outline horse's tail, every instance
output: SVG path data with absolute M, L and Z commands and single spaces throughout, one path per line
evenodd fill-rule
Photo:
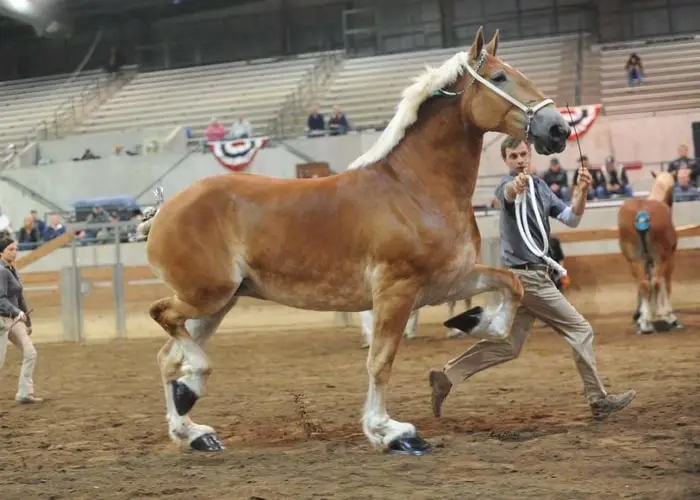
M 140 235 L 142 235 L 143 239 L 146 239 L 149 233 L 155 218 L 163 202 L 163 188 L 160 185 L 153 190 L 156 200 L 156 206 L 147 209 L 144 213 L 142 222 L 137 226 L 137 230 Z
M 652 275 L 653 259 L 649 250 L 648 241 L 648 231 L 650 227 L 650 218 L 648 212 L 644 210 L 640 210 L 635 215 L 635 228 L 640 239 L 641 249 L 641 256 L 645 263 L 647 278 L 650 282 Z

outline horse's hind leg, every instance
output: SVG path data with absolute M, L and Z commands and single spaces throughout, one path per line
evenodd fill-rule
M 447 328 L 447 332 L 446 334 L 448 338 L 455 338 L 465 336 L 466 334 L 460 330 L 456 328 Z M 450 318 L 454 317 L 454 312 L 457 301 L 448 301 L 448 317 Z M 465 311 L 471 309 L 472 302 L 470 298 L 463 301 L 465 306 Z
M 489 292 L 497 292 L 500 296 L 500 301 L 489 303 L 485 309 L 477 306 L 445 322 L 445 326 L 458 329 L 465 333 L 479 337 L 505 339 L 509 334 L 523 293 L 523 289 L 518 277 L 509 270 L 481 265 L 476 265 L 463 283 L 460 292 L 461 297 L 466 299 L 479 294 Z
M 680 322 L 674 312 L 670 299 L 672 285 L 673 261 L 673 255 L 669 259 L 658 266 L 655 271 L 655 278 L 660 284 L 660 289 L 658 298 L 659 306 L 659 315 L 662 321 L 667 325 L 669 329 L 683 329 L 684 325 Z
M 158 355 L 158 361 L 161 372 L 165 394 L 166 414 L 171 438 L 176 441 L 186 439 L 191 448 L 200 450 L 217 451 L 223 448 L 211 427 L 195 424 L 187 415 L 202 393 L 206 379 L 211 371 L 210 363 L 202 347 L 217 329 L 223 318 L 237 302 L 237 297 L 232 296 L 224 306 L 214 313 L 196 318 L 186 318 L 183 312 L 187 311 L 192 316 L 191 306 L 187 306 L 174 297 L 159 300 L 151 306 L 151 315 L 172 337 L 161 350 Z M 176 381 L 178 370 L 183 375 Z
M 634 320 L 637 325 L 637 333 L 640 334 L 654 333 L 651 299 L 651 291 L 650 284 L 644 264 L 637 261 L 631 261 L 630 268 L 632 274 L 638 284 L 637 309 L 633 317 Z

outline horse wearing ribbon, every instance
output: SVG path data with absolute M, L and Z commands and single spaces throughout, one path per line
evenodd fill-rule
M 498 291 L 502 302 L 481 312 L 473 331 L 500 338 L 508 336 L 522 293 L 522 286 L 512 271 L 476 264 L 475 234 L 472 203 L 485 131 L 497 131 L 530 140 L 541 155 L 564 151 L 570 128 L 551 101 L 545 98 L 530 79 L 497 58 L 498 34 L 486 45 L 480 28 L 469 51 L 459 52 L 438 68 L 429 68 L 405 90 L 395 114 L 374 145 L 339 175 L 313 179 L 280 179 L 233 173 L 202 179 L 166 201 L 147 225 L 147 260 L 174 293 L 151 304 L 150 315 L 171 337 L 157 356 L 161 368 L 170 438 L 184 440 L 195 450 L 219 451 L 223 447 L 212 427 L 196 424 L 187 416 L 203 392 L 212 367 L 203 347 L 241 295 L 308 310 L 350 312 L 373 310 L 373 338 L 367 357 L 369 384 L 362 420 L 363 432 L 372 445 L 384 445 L 395 453 L 422 454 L 431 448 L 412 424 L 394 420 L 388 415 L 389 379 L 403 330 L 413 309 L 465 299 L 480 293 Z
M 637 308 L 633 316 L 638 328 L 637 334 L 648 334 L 659 330 L 682 329 L 683 325 L 674 314 L 670 300 L 675 254 L 678 240 L 672 217 L 673 191 L 675 181 L 672 175 L 666 172 L 657 173 L 651 172 L 655 179 L 648 198 L 627 200 L 620 208 L 618 215 L 619 244 L 623 255 L 628 262 L 633 276 L 638 283 L 637 298 Z

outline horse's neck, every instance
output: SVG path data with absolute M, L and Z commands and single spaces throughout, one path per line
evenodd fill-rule
M 670 190 L 667 186 L 659 184 L 654 184 L 649 194 L 648 199 L 662 202 L 670 206 L 672 205 L 672 187 Z
M 470 204 L 476 185 L 483 142 L 483 132 L 464 125 L 456 114 L 455 108 L 443 111 L 417 123 L 392 153 L 387 160 L 398 176 L 427 187 L 431 190 L 430 194 L 447 202 L 455 202 L 464 210 Z

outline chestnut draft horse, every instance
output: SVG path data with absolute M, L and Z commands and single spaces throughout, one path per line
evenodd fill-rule
M 228 174 L 202 179 L 168 199 L 141 229 L 147 236 L 147 259 L 154 270 L 174 293 L 151 304 L 150 315 L 171 337 L 158 356 L 163 381 L 170 437 L 187 442 L 192 449 L 217 451 L 223 448 L 212 427 L 195 424 L 187 415 L 203 392 L 212 367 L 203 347 L 240 296 L 256 297 L 299 309 L 344 312 L 373 311 L 374 337 L 366 359 L 369 382 L 362 420 L 363 432 L 373 446 L 385 445 L 394 453 L 421 454 L 431 449 L 412 424 L 391 419 L 387 411 L 389 378 L 404 327 L 413 310 L 496 290 L 503 297 L 498 307 L 474 310 L 474 333 L 501 338 L 507 337 L 523 291 L 518 278 L 510 271 L 476 264 L 475 233 L 472 203 L 485 131 L 495 131 L 530 140 L 541 155 L 564 151 L 570 128 L 550 99 L 546 99 L 529 78 L 497 58 L 498 34 L 486 45 L 480 28 L 469 51 L 457 53 L 438 68 L 429 68 L 405 89 L 395 114 L 374 145 L 339 175 L 312 179 L 281 179 L 242 174 Z
M 655 180 L 647 199 L 629 199 L 621 206 L 618 216 L 619 245 L 624 256 L 630 265 L 633 276 L 638 283 L 638 303 L 634 318 L 640 334 L 652 333 L 658 330 L 682 329 L 683 325 L 674 314 L 670 300 L 675 253 L 677 246 L 677 236 L 672 217 L 673 191 L 675 181 L 672 175 L 666 172 L 656 173 L 652 171 Z

